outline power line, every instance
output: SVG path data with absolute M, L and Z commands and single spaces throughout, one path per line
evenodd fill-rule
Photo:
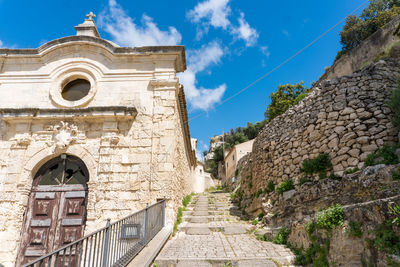
M 216 107 L 220 106 L 232 99 L 253 86 L 270 75 L 271 74 L 283 66 L 305 50 L 323 37 L 338 26 L 339 25 L 344 22 L 349 15 L 352 15 L 360 9 L 366 4 L 370 1 L 368 0 L 367 0 L 341 20 L 322 34 L 315 39 L 297 52 L 293 55 L 281 63 L 271 70 L 254 81 L 231 96 L 216 104 Z M 188 118 L 188 122 L 189 122 L 202 116 L 208 112 L 205 111 L 201 113 L 200 113 L 189 119 Z

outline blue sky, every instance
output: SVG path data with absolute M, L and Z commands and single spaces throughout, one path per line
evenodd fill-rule
M 288 0 L 284 1 L 254 0 L 250 1 L 232 0 L 139 1 L 135 0 L 83 1 L 70 0 L 50 1 L 22 1 L 0 0 L 0 47 L 35 48 L 48 41 L 75 34 L 74 26 L 82 22 L 86 14 L 92 11 L 97 15 L 96 20 L 100 34 L 103 38 L 111 40 L 122 46 L 171 45 L 185 45 L 186 49 L 188 67 L 187 71 L 179 76 L 185 87 L 188 104 L 191 136 L 199 139 L 198 151 L 207 150 L 210 137 L 236 127 L 245 126 L 249 121 L 254 123 L 263 119 L 265 110 L 270 101 L 269 96 L 280 84 L 303 82 L 308 85 L 322 74 L 324 68 L 331 65 L 340 46 L 339 33 L 344 24 L 338 27 L 287 64 L 243 93 L 220 106 L 220 103 L 275 67 L 320 35 L 362 4 L 366 0 L 330 0 L 326 1 L 308 0 Z

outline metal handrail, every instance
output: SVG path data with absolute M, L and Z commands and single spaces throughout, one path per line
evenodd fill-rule
M 165 198 L 150 206 L 146 205 L 145 209 L 136 212 L 115 222 L 111 223 L 109 218 L 106 226 L 67 245 L 57 249 L 27 264 L 22 267 L 39 267 L 46 266 L 50 267 L 57 266 L 100 266 L 104 267 L 113 266 L 126 266 L 142 249 L 165 225 Z

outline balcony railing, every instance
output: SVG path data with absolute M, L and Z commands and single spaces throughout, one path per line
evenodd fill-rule
M 100 266 L 104 267 L 125 266 L 130 262 L 165 225 L 165 199 L 164 199 L 129 216 L 111 224 L 109 219 L 105 228 L 103 228 L 52 252 L 37 259 L 28 264 L 23 267 L 57 267 L 61 266 L 82 267 Z

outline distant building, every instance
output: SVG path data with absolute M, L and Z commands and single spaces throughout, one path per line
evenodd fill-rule
M 252 148 L 254 140 L 255 139 L 239 144 L 235 146 L 229 151 L 225 157 L 224 161 L 225 165 L 225 180 L 222 182 L 235 182 L 235 173 L 237 166 L 238 161 L 244 156 L 252 151 Z
M 213 177 L 210 173 L 206 172 L 205 171 L 205 167 L 204 163 L 198 160 L 193 175 L 194 175 L 193 180 L 193 191 L 197 193 L 200 193 L 206 191 L 204 190 L 210 187 L 215 186 L 217 185 L 214 181 Z M 196 153 L 197 141 L 197 139 L 193 138 L 191 138 L 191 144 L 194 151 L 194 153 Z
M 214 158 L 214 150 L 218 147 L 223 145 L 223 136 L 221 135 L 215 135 L 217 136 L 213 136 L 210 140 L 210 145 L 209 152 L 205 155 L 204 160 L 210 160 Z

